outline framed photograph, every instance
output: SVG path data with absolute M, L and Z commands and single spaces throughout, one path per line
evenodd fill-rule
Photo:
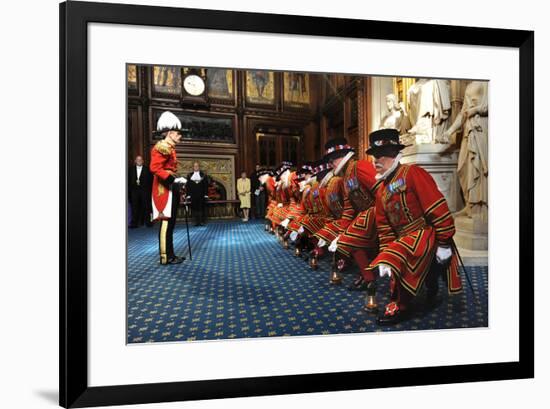
M 533 245 L 534 33 L 528 31 L 156 7 L 71 1 L 60 5 L 60 221 L 60 405 L 66 408 L 527 378 L 534 377 Z

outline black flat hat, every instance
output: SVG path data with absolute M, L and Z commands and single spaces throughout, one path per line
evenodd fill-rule
M 369 136 L 369 149 L 366 150 L 366 153 L 370 155 L 374 155 L 377 153 L 396 151 L 398 152 L 408 146 L 400 143 L 399 135 L 399 131 L 395 129 L 381 129 L 371 133 Z
M 313 162 L 306 162 L 296 171 L 297 175 L 300 175 L 308 173 L 311 174 L 313 170 Z
M 312 176 L 316 176 L 318 181 L 322 180 L 327 173 L 332 169 L 332 165 L 323 158 L 315 162 L 314 164 Z
M 350 152 L 356 152 L 348 143 L 346 139 L 342 137 L 343 138 L 334 138 L 328 141 L 325 145 L 325 153 L 324 160 L 329 161 L 344 156 Z
M 284 161 L 276 168 L 275 172 L 275 176 L 277 181 L 279 180 L 281 175 L 287 170 L 289 170 L 291 169 L 293 165 L 292 162 L 288 161 Z
M 267 175 L 272 176 L 274 175 L 274 173 L 272 169 L 260 169 L 257 173 L 257 177 L 260 177 L 267 174 Z

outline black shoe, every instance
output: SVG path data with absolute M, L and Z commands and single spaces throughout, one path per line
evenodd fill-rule
M 353 281 L 347 288 L 350 291 L 363 291 L 367 289 L 367 284 L 364 280 L 362 276 Z
M 181 257 L 176 256 L 169 258 L 167 264 L 178 264 L 182 263 L 185 259 L 185 257 Z
M 393 302 L 386 306 L 385 313 L 376 318 L 377 325 L 382 326 L 390 326 L 395 325 L 403 321 L 406 317 L 406 312 L 397 308 L 395 311 L 391 312 L 387 309 L 392 305 L 398 305 Z
M 431 310 L 436 308 L 440 303 L 441 301 L 439 297 L 438 296 L 438 292 L 437 287 L 435 290 L 431 288 L 428 288 L 426 296 L 425 307 L 427 310 Z

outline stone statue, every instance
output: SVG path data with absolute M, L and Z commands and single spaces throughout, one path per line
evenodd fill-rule
M 445 139 L 444 133 L 448 126 L 451 108 L 450 87 L 450 81 L 446 80 L 420 79 L 413 84 L 409 89 L 408 93 L 409 107 L 409 115 L 412 126 L 408 131 L 409 136 L 414 137 L 416 144 L 427 143 L 449 143 L 448 139 Z
M 401 134 L 405 133 L 408 128 L 410 127 L 410 123 L 403 103 L 401 101 L 399 104 L 396 95 L 392 94 L 388 94 L 385 98 L 388 112 L 380 121 L 379 129 L 395 129 L 399 130 Z
M 466 86 L 462 109 L 451 126 L 444 132 L 444 138 L 449 139 L 456 131 L 463 130 L 463 135 L 459 154 L 457 171 L 466 206 L 454 217 L 466 216 L 487 223 L 488 201 L 488 82 L 474 81 Z

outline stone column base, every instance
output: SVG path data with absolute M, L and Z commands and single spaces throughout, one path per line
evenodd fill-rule
M 475 218 L 461 216 L 456 218 L 455 219 L 455 224 L 456 232 L 454 236 L 454 239 L 458 247 L 466 250 L 475 251 L 488 251 L 488 239 L 487 224 L 483 223 L 477 222 Z

